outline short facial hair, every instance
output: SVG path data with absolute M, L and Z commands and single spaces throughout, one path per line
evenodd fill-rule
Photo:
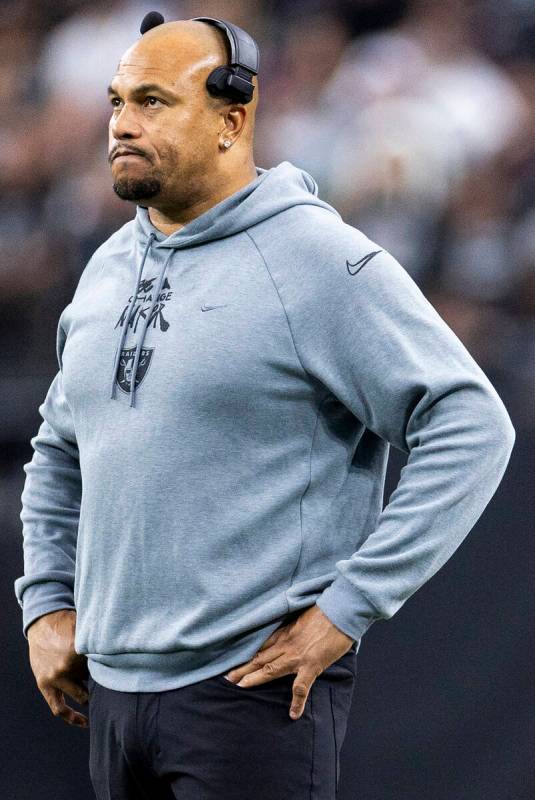
M 137 201 L 152 198 L 159 194 L 161 190 L 161 183 L 159 179 L 151 177 L 149 178 L 130 178 L 126 177 L 117 179 L 113 184 L 113 190 L 123 200 Z

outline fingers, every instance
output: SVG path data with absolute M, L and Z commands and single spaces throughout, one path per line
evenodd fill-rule
M 256 655 L 249 661 L 232 669 L 227 673 L 226 677 L 233 682 L 237 682 L 245 675 L 259 669 L 267 662 L 272 661 L 277 657 L 281 655 L 280 645 L 282 636 L 287 632 L 286 626 L 280 626 L 266 639 L 258 650 Z M 275 647 L 276 643 L 280 646 Z
M 292 688 L 292 700 L 289 714 L 292 719 L 297 719 L 302 716 L 310 690 L 317 676 L 315 674 L 302 670 L 298 672 Z
M 240 686 L 247 685 L 252 685 L 276 678 L 283 674 L 288 674 L 291 670 L 281 671 L 281 662 L 277 663 L 278 657 L 282 655 L 281 650 L 274 647 L 266 650 L 262 650 L 249 661 L 244 664 L 229 671 L 225 676 L 234 683 L 240 682 L 246 676 L 262 677 L 259 681 L 254 681 L 254 684 L 246 683 L 239 683 Z M 289 662 L 286 661 L 286 667 Z
M 88 700 L 88 692 L 85 687 L 81 685 L 67 675 L 64 675 L 55 680 L 55 686 L 65 692 L 80 704 L 85 705 Z
M 86 728 L 89 724 L 87 717 L 79 712 L 76 711 L 66 704 L 63 692 L 59 687 L 47 685 L 39 687 L 54 716 L 61 717 L 67 724 Z M 57 682 L 63 686 L 66 682 L 70 687 L 69 692 L 74 697 L 76 692 L 81 697 L 81 690 L 65 678 Z
M 249 688 L 275 679 L 292 673 L 296 670 L 289 665 L 287 660 L 282 657 L 280 659 L 267 663 L 260 669 L 246 674 L 236 684 L 243 688 Z M 292 699 L 289 714 L 292 719 L 299 719 L 302 715 L 304 711 L 310 690 L 318 674 L 307 669 L 301 668 L 298 672 L 292 686 Z
M 261 655 L 256 656 L 247 665 L 231 671 L 225 676 L 242 688 L 252 687 L 295 672 L 296 667 L 288 659 L 284 654 L 274 660 L 270 660 L 269 650 Z M 292 699 L 289 714 L 292 719 L 298 719 L 302 716 L 310 690 L 316 678 L 320 672 L 313 672 L 309 667 L 298 669 L 292 688 Z

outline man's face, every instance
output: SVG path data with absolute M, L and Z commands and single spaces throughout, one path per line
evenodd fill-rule
M 109 161 L 114 181 L 113 188 L 120 198 L 137 202 L 150 199 L 153 207 L 160 208 L 177 201 L 195 185 L 196 177 L 209 171 L 218 154 L 218 131 L 223 125 L 220 115 L 207 96 L 205 85 L 206 77 L 215 66 L 213 58 L 201 60 L 189 51 L 187 44 L 179 50 L 164 43 L 158 46 L 141 40 L 126 52 L 110 85 L 109 98 L 112 108 L 112 114 L 109 125 Z M 130 151 L 129 155 L 117 155 L 124 151 Z

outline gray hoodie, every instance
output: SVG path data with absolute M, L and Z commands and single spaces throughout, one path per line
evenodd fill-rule
M 97 249 L 85 267 L 73 297 L 60 316 L 57 334 L 58 371 L 39 410 L 43 421 L 34 437 L 22 497 L 24 573 L 13 585 L 23 613 L 23 633 L 37 617 L 60 608 L 77 609 L 75 651 L 87 655 L 90 674 L 105 687 L 125 691 L 165 691 L 207 678 L 250 660 L 273 631 L 313 603 L 360 647 L 361 637 L 376 620 L 388 618 L 453 555 L 489 503 L 506 469 L 516 436 L 511 420 L 494 386 L 398 261 L 317 196 L 318 186 L 310 175 L 286 161 L 271 169 L 257 168 L 257 178 L 168 237 L 155 229 L 144 207 Z M 383 510 L 383 488 L 390 444 L 409 455 L 398 485 Z

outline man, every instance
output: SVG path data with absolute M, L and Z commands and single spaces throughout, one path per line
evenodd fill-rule
M 71 724 L 85 726 L 88 718 L 65 703 L 64 692 L 83 704 L 89 695 L 91 777 L 98 797 L 332 798 L 338 783 L 340 747 L 344 737 L 361 637 L 375 620 L 388 619 L 449 559 L 478 519 L 501 481 L 516 437 L 511 420 L 494 387 L 403 268 L 389 253 L 343 221 L 336 210 L 317 196 L 318 188 L 311 176 L 286 161 L 269 170 L 255 167 L 252 150 L 258 83 L 250 105 L 208 95 L 206 76 L 228 58 L 220 31 L 204 22 L 189 20 L 157 25 L 124 53 L 110 87 L 109 157 L 116 194 L 137 204 L 136 215 L 97 249 L 84 270 L 72 300 L 59 317 L 57 346 L 59 369 L 39 410 L 42 416 L 22 496 L 25 572 L 15 583 L 36 682 L 53 713 Z M 383 511 L 382 498 L 390 443 L 410 455 L 399 483 Z

